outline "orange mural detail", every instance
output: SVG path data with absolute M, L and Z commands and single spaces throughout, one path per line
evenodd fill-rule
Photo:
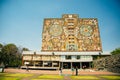
M 66 14 L 61 17 L 63 18 L 49 18 L 44 19 L 43 31 L 42 36 L 42 51 L 69 51 L 67 52 L 72 51 L 102 51 L 102 48 L 100 36 L 98 25 L 98 20 L 95 18 L 79 18 L 79 16 L 75 14 Z

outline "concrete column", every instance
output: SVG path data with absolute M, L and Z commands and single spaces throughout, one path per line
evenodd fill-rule
M 43 60 L 42 62 L 42 66 L 40 67 L 43 67 Z
M 80 69 L 82 69 L 82 62 L 80 62 Z
M 89 62 L 89 68 L 91 68 L 91 62 Z
M 52 68 L 53 66 L 53 60 L 52 62 Z
M 59 63 L 59 69 L 60 67 L 60 61 Z
M 34 68 L 35 66 L 35 60 L 34 62 Z
M 44 60 L 43 62 L 43 68 L 44 66 Z
M 62 64 L 61 68 L 63 69 L 63 61 Z
M 71 70 L 72 68 L 72 61 L 71 63 Z

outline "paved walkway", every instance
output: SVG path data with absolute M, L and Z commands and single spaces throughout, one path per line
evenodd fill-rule
M 9 69 L 5 69 L 4 72 L 17 73 L 28 73 L 41 74 L 50 74 L 59 75 L 60 73 L 60 71 L 58 70 L 28 70 L 28 71 L 25 69 L 19 69 L 7 68 Z M 119 74 L 106 71 L 97 71 L 91 70 L 87 69 L 89 70 L 79 70 L 78 72 L 79 74 L 77 75 L 119 75 Z M 65 69 L 63 71 L 62 69 L 62 74 L 65 75 L 72 75 L 72 73 L 70 69 L 69 70 Z M 75 72 L 74 71 L 74 73 L 75 73 Z

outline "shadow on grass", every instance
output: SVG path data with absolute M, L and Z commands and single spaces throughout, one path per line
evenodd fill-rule
M 21 80 L 21 78 L 11 77 L 0 77 L 0 80 Z
M 31 79 L 34 80 L 63 80 L 63 76 L 57 75 L 41 75 L 39 76 L 35 79 Z
M 100 76 L 100 77 L 111 80 L 120 80 L 120 76 Z
M 95 76 L 71 76 L 71 79 L 74 80 L 85 80 L 83 79 L 92 80 L 99 80 L 99 78 Z
M 33 76 L 33 74 L 28 74 L 16 73 L 0 73 L 0 80 L 21 80 L 21 79 L 26 77 Z

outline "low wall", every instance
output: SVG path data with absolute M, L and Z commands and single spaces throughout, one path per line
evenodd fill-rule
M 94 68 L 99 70 L 102 69 L 106 69 L 106 70 L 111 72 L 120 73 L 120 54 L 116 54 L 118 55 L 113 55 L 106 57 L 98 59 L 93 61 L 94 67 Z

